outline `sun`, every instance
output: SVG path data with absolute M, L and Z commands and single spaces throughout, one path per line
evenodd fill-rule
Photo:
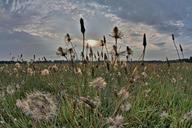
M 98 41 L 96 40 L 91 39 L 86 41 L 86 46 L 88 43 L 89 46 L 94 47 L 98 46 Z

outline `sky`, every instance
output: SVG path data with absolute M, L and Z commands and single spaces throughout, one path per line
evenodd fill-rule
M 34 53 L 38 57 L 42 57 L 44 56 L 49 59 L 60 59 L 62 58 L 56 55 L 56 51 L 59 46 L 66 47 L 66 44 L 64 40 L 66 33 L 70 33 L 73 43 L 80 52 L 82 46 L 79 18 L 83 17 L 86 29 L 86 40 L 94 40 L 98 41 L 101 40 L 103 35 L 106 35 L 109 50 L 114 43 L 114 39 L 109 36 L 115 26 L 117 26 L 124 36 L 118 42 L 120 51 L 125 50 L 126 46 L 130 46 L 133 51 L 133 59 L 137 60 L 142 52 L 142 44 L 143 34 L 146 33 L 148 46 L 147 44 L 146 60 L 163 60 L 167 57 L 170 59 L 176 59 L 177 55 L 172 41 L 171 34 L 175 35 L 177 45 L 181 44 L 183 46 L 185 57 L 192 56 L 192 0 L 0 0 L 0 60 L 10 60 L 13 56 L 16 57 L 20 54 L 23 54 L 24 58 L 28 59 L 32 58 Z

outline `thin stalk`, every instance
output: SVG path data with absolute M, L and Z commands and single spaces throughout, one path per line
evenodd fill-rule
M 70 43 L 74 51 L 77 58 L 78 61 L 78 56 L 74 46 L 72 42 L 70 40 Z
M 177 46 L 176 45 L 175 40 L 173 40 L 174 46 L 176 50 L 179 60 L 180 60 L 180 57 Z
M 172 34 L 172 38 L 174 46 L 176 50 L 179 60 L 180 60 L 180 57 L 178 49 L 176 45 L 174 34 Z
M 83 33 L 83 52 L 82 50 L 83 55 L 82 60 L 84 60 L 84 55 L 85 57 L 84 53 L 85 45 L 85 35 Z

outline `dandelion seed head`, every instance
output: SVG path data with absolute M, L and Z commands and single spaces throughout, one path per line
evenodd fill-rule
M 161 118 L 166 118 L 170 115 L 165 111 L 163 111 L 160 115 Z
M 52 66 L 52 70 L 56 72 L 58 71 L 58 68 L 56 64 Z
M 41 71 L 41 74 L 42 76 L 46 76 L 50 74 L 48 69 L 45 69 Z
M 117 116 L 113 118 L 111 117 L 110 116 L 107 120 L 107 122 L 110 126 L 110 128 L 122 128 L 123 127 L 124 117 L 121 115 L 117 115 Z
M 13 68 L 13 72 L 16 73 L 18 72 L 18 68 Z
M 21 67 L 20 63 L 16 63 L 15 66 L 17 69 L 20 69 Z
M 192 111 L 189 112 L 185 114 L 184 115 L 183 119 L 188 121 L 192 121 Z
M 131 107 L 132 107 L 131 103 L 127 102 L 126 102 L 120 106 L 120 108 L 122 112 L 126 112 L 130 111 Z
M 173 77 L 171 80 L 171 81 L 174 85 L 177 81 L 176 78 Z
M 31 77 L 34 73 L 33 69 L 31 68 L 27 68 L 27 74 L 31 75 Z
M 27 94 L 27 98 L 22 100 L 17 100 L 16 105 L 17 107 L 21 109 L 23 113 L 27 116 L 29 116 L 33 119 L 38 121 L 40 120 L 44 120 L 48 121 L 53 119 L 55 117 L 57 109 L 57 105 L 53 96 L 50 95 L 52 94 L 46 93 L 45 93 L 37 91 L 38 92 L 32 92 L 34 93 Z
M 105 88 L 107 83 L 106 82 L 102 77 L 99 77 L 93 80 L 93 81 L 89 83 L 90 85 L 88 86 L 93 87 L 97 89 L 104 89 Z
M 142 72 L 141 75 L 145 78 L 149 77 L 148 76 L 146 72 Z
M 15 93 L 15 89 L 14 86 L 8 85 L 6 89 L 7 94 L 12 95 Z
M 129 97 L 129 93 L 128 90 L 123 87 L 118 93 L 117 95 L 121 98 L 127 99 Z

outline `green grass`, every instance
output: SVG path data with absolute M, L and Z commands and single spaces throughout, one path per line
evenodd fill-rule
M 39 64 L 34 64 L 35 70 L 35 74 L 31 76 L 26 73 L 27 65 L 22 64 L 20 69 L 18 71 L 14 72 L 15 65 L 0 65 L 0 67 L 4 66 L 4 69 L 0 71 L 0 94 L 5 93 L 5 95 L 0 97 L 0 128 L 64 128 L 95 128 L 110 127 L 106 120 L 110 117 L 121 115 L 124 117 L 124 128 L 188 128 L 192 127 L 192 122 L 190 121 L 182 120 L 184 115 L 188 112 L 192 111 L 192 65 L 184 63 L 180 63 L 176 64 L 172 64 L 169 69 L 166 64 L 147 64 L 146 67 L 147 67 L 146 72 L 147 76 L 145 79 L 141 74 L 143 71 L 143 67 L 139 65 L 133 65 L 127 68 L 127 73 L 124 68 L 126 67 L 118 66 L 108 71 L 105 65 L 94 66 L 94 76 L 92 76 L 91 65 L 86 65 L 86 68 L 81 65 L 75 65 L 82 69 L 82 74 L 74 73 L 71 69 L 70 65 L 57 65 L 59 69 L 57 72 L 51 71 L 49 75 L 45 76 L 40 75 L 40 71 L 51 65 Z M 55 118 L 51 121 L 36 121 L 25 115 L 16 105 L 16 100 L 26 98 L 26 94 L 35 91 L 49 92 L 58 99 L 57 103 L 58 110 Z M 122 103 L 123 99 L 117 96 L 117 94 L 123 87 L 128 89 L 129 93 L 129 96 L 126 100 L 131 103 L 132 106 L 129 112 L 120 111 L 119 107 Z M 88 97 L 91 99 L 99 98 L 102 104 L 94 109 L 87 107 L 87 103 L 81 103 L 79 106 L 77 102 L 79 97 Z M 107 83 L 106 88 L 101 91 L 89 86 L 89 82 L 98 77 L 102 77 Z M 132 83 L 130 81 L 133 71 L 136 66 L 138 69 L 134 75 L 140 77 L 139 79 Z M 13 94 L 7 94 L 7 86 L 13 87 L 15 91 Z M 160 116 L 165 111 L 168 115 L 164 117 Z M 16 89 L 16 85 L 20 85 L 20 88 Z M 148 93 L 145 91 L 151 89 Z

